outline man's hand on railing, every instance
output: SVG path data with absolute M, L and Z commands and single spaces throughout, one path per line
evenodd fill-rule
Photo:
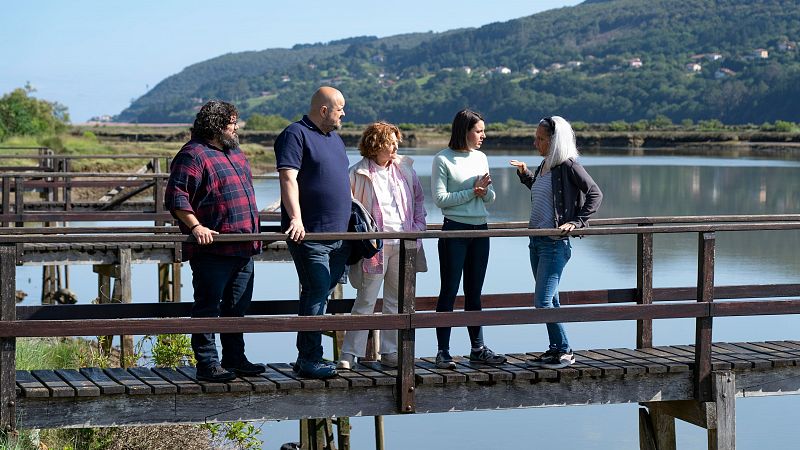
M 219 233 L 204 226 L 200 224 L 198 224 L 191 229 L 192 234 L 200 245 L 207 245 L 213 243 L 213 236 Z
M 285 233 L 289 239 L 293 241 L 298 242 L 302 240 L 305 236 L 305 231 L 304 226 L 301 219 L 292 219 Z

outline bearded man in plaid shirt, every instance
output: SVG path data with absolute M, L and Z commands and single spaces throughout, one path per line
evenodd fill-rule
M 259 233 L 259 220 L 250 166 L 239 146 L 237 131 L 238 112 L 234 105 L 220 101 L 209 101 L 198 111 L 191 132 L 191 140 L 183 146 L 172 161 L 165 197 L 165 206 L 178 221 L 181 232 L 194 236 L 196 242 L 183 243 L 183 260 L 189 260 L 193 276 L 194 300 L 191 317 L 243 317 L 252 299 L 254 276 L 252 256 L 261 252 L 261 241 L 231 242 L 213 242 L 216 234 Z M 251 363 L 246 359 L 243 333 L 221 333 L 222 359 L 218 357 L 214 333 L 192 334 L 191 342 L 197 363 L 197 376 L 199 380 L 217 382 L 230 381 L 236 377 L 257 375 L 265 371 L 264 366 Z

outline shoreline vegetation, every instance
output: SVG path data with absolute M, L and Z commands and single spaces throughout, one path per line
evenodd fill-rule
M 613 122 L 609 124 L 587 124 L 578 122 L 575 128 L 578 146 L 582 154 L 711 156 L 726 157 L 755 157 L 800 160 L 800 126 L 787 122 L 773 124 L 730 126 L 715 122 L 710 125 L 706 123 L 658 126 L 658 124 Z M 189 138 L 189 124 L 90 124 L 72 125 L 62 133 L 45 136 L 22 136 L 8 137 L 0 142 L 0 154 L 19 155 L 19 159 L 5 160 L 4 165 L 26 165 L 25 155 L 32 155 L 37 148 L 46 147 L 61 155 L 139 155 L 172 157 Z M 532 151 L 532 139 L 536 126 L 522 123 L 498 123 L 487 126 L 487 137 L 482 149 L 488 153 L 497 150 Z M 246 124 L 239 132 L 240 140 L 255 174 L 274 171 L 274 142 L 281 130 L 248 130 Z M 405 137 L 400 147 L 439 149 L 446 147 L 449 139 L 449 125 L 432 125 L 400 124 Z M 78 172 L 117 172 L 134 171 L 140 168 L 142 160 L 102 158 L 75 160 L 71 169 Z M 340 134 L 348 147 L 356 147 L 364 125 L 346 123 Z
M 702 123 L 678 126 L 646 122 L 627 123 L 619 121 L 606 124 L 589 124 L 577 122 L 575 128 L 578 146 L 612 148 L 665 148 L 685 146 L 749 145 L 756 147 L 800 147 L 800 125 L 779 121 L 774 124 L 730 126 L 719 123 Z M 88 132 L 103 141 L 149 142 L 183 142 L 188 140 L 190 124 L 89 124 L 72 126 L 70 134 L 79 136 Z M 488 124 L 486 148 L 521 149 L 531 148 L 531 142 L 536 126 L 514 121 L 515 123 Z M 401 147 L 437 148 L 446 146 L 449 139 L 449 125 L 436 125 L 398 124 L 405 135 Z M 242 144 L 258 144 L 271 147 L 283 128 L 263 130 L 248 129 L 246 123 L 239 133 Z M 347 146 L 356 146 L 364 125 L 348 123 L 339 131 Z

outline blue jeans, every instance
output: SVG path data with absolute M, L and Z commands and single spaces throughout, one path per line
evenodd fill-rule
M 481 311 L 481 294 L 487 268 L 490 248 L 489 237 L 483 238 L 455 238 L 439 239 L 438 246 L 441 287 L 436 309 L 437 312 L 452 312 L 463 273 L 464 285 L 465 311 Z M 445 218 L 442 228 L 443 231 L 454 230 L 488 230 L 487 224 L 471 225 L 458 222 Z M 436 331 L 439 350 L 449 350 L 451 327 L 438 327 Z M 484 344 L 481 326 L 469 326 L 468 331 L 472 348 L 481 348 Z
M 190 263 L 194 293 L 194 303 L 191 310 L 191 317 L 243 317 L 251 302 L 253 290 L 254 275 L 252 258 L 248 257 L 213 255 L 201 253 L 191 258 Z M 220 333 L 220 340 L 222 351 L 222 365 L 226 367 L 237 367 L 246 360 L 243 333 Z M 209 367 L 219 362 L 214 333 L 192 334 L 191 341 L 198 367 Z
M 299 309 L 299 316 L 316 316 L 324 314 L 327 301 L 333 289 L 341 278 L 345 270 L 346 261 L 349 254 L 349 246 L 348 241 L 302 241 L 298 242 L 287 241 L 288 248 L 293 259 L 301 286 Z M 322 333 L 318 331 L 298 332 L 297 337 L 298 361 L 316 362 L 321 360 L 323 355 L 322 338 Z
M 535 282 L 534 304 L 535 308 L 560 308 L 558 288 L 563 270 L 571 256 L 571 245 L 568 239 L 554 240 L 546 236 L 531 236 L 529 245 L 531 265 Z M 564 327 L 561 323 L 546 323 L 550 343 L 549 348 L 563 352 L 571 351 Z

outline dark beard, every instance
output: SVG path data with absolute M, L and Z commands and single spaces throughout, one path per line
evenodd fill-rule
M 223 150 L 227 151 L 239 147 L 239 140 L 237 135 L 233 134 L 223 134 L 220 138 L 220 143 L 222 144 Z

